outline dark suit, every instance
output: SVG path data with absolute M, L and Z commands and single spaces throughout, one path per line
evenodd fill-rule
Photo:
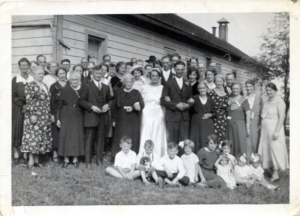
M 86 72 L 83 72 L 81 76 L 81 82 L 82 86 L 84 86 L 88 83 L 92 81 L 92 78 L 90 73 L 89 71 L 87 77 L 84 77 L 84 73 Z
M 226 94 L 230 97 L 233 96 L 232 92 L 231 88 L 232 90 L 232 86 L 230 87 L 229 87 L 226 85 L 224 85 L 224 90 Z M 242 88 L 240 91 L 240 95 L 243 96 L 244 94 Z M 231 91 L 229 92 L 228 88 L 230 88 Z
M 109 112 L 102 113 L 98 114 L 94 112 L 91 108 L 92 106 L 96 106 L 101 109 L 107 103 L 111 108 L 112 104 L 112 97 L 110 93 L 110 87 L 102 83 L 101 84 L 101 92 L 92 80 L 86 84 L 83 88 L 82 92 L 80 96 L 79 105 L 85 109 L 84 114 L 85 139 L 85 157 L 86 163 L 90 163 L 92 156 L 92 149 L 94 138 L 94 133 L 97 132 L 96 143 L 96 152 L 97 160 L 103 161 L 103 153 L 106 133 L 108 133 L 109 125 L 110 123 Z
M 183 111 L 180 111 L 176 106 L 179 102 L 186 103 L 188 99 L 192 98 L 192 89 L 189 83 L 185 80 L 183 80 L 183 85 L 181 90 L 175 78 L 174 78 L 166 82 L 163 89 L 161 100 L 161 105 L 166 107 L 165 122 L 166 120 L 167 129 L 169 134 L 168 141 L 175 141 L 178 145 L 178 142 L 188 138 L 190 116 L 189 115 L 189 108 L 191 107 L 190 103 L 188 108 Z M 165 101 L 165 96 L 169 96 L 171 101 Z
M 171 69 L 170 68 L 170 73 L 168 78 L 167 81 L 164 77 L 163 73 L 164 73 L 162 69 L 162 73 L 161 80 L 161 85 L 165 86 L 166 83 L 170 80 L 175 77 L 175 74 L 173 74 Z

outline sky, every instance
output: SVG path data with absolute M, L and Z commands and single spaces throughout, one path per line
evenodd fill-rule
M 218 30 L 218 25 L 217 21 L 224 17 L 229 22 L 228 27 L 228 42 L 250 56 L 256 56 L 260 51 L 260 45 L 263 41 L 258 37 L 267 32 L 268 27 L 268 23 L 271 22 L 274 17 L 275 13 L 209 13 L 211 14 L 206 13 L 198 14 L 176 14 L 183 18 L 201 27 L 211 33 L 212 33 L 212 27 L 217 27 L 216 36 L 219 37 Z

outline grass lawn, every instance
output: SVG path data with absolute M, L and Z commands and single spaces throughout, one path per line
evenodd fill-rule
M 98 167 L 94 163 L 91 170 L 87 170 L 84 164 L 80 164 L 78 170 L 71 166 L 66 170 L 62 170 L 59 165 L 52 165 L 44 169 L 36 168 L 33 171 L 23 167 L 12 167 L 12 206 L 43 206 L 84 205 L 152 205 L 175 204 L 274 204 L 289 203 L 289 186 L 290 178 L 289 171 L 280 172 L 280 180 L 274 184 L 279 185 L 281 189 L 280 191 L 271 191 L 261 186 L 254 186 L 248 190 L 245 186 L 239 186 L 233 190 L 227 189 L 195 188 L 184 187 L 178 188 L 161 188 L 153 184 L 146 188 L 140 179 L 132 181 L 116 179 L 107 175 L 104 171 L 108 164 Z M 269 181 L 270 176 L 266 173 L 266 180 Z M 33 177 L 32 171 L 39 175 Z

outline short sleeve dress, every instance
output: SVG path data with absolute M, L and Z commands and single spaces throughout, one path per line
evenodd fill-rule
M 223 166 L 219 164 L 216 165 L 217 171 L 217 175 L 221 177 L 222 177 L 222 178 L 226 183 L 228 188 L 233 189 L 236 187 L 236 182 L 232 175 L 230 171 L 231 171 L 231 165 L 228 163 L 227 165 Z

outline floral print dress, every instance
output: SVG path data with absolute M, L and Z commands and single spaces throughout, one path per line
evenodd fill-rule
M 226 117 L 226 108 L 228 105 L 228 96 L 227 94 L 223 96 L 218 95 L 213 89 L 212 91 L 208 93 L 208 96 L 211 97 L 214 102 L 214 106 L 213 110 L 217 113 L 216 118 L 214 118 L 214 130 L 216 135 L 218 136 L 219 140 L 225 140 L 226 138 L 226 126 L 227 122 Z
M 21 151 L 24 152 L 30 152 L 34 154 L 44 154 L 52 150 L 52 138 L 51 123 L 50 100 L 50 96 L 48 92 L 46 93 L 34 80 L 25 86 L 25 90 L 26 104 L 27 104 L 25 116 L 23 133 Z M 37 123 L 32 123 L 30 119 L 32 115 L 37 116 Z M 46 85 L 44 84 L 46 88 L 47 89 Z

